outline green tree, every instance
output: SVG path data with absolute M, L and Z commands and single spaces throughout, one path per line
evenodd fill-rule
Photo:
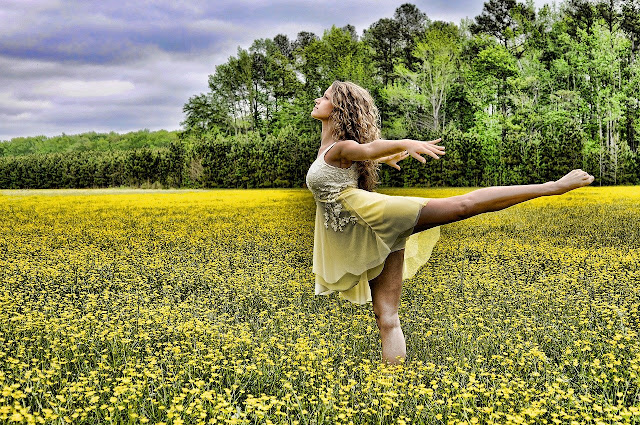
M 395 72 L 399 77 L 398 83 L 390 85 L 385 89 L 386 96 L 390 103 L 400 107 L 406 115 L 406 124 L 412 123 L 419 130 L 426 128 L 434 132 L 442 130 L 445 124 L 444 108 L 449 90 L 459 74 L 459 49 L 460 39 L 457 27 L 453 24 L 435 21 L 416 42 L 413 56 L 418 60 L 414 72 L 401 64 L 396 65 Z
M 420 11 L 415 5 L 408 3 L 404 3 L 395 10 L 394 18 L 400 30 L 400 38 L 399 42 L 401 50 L 404 52 L 404 63 L 410 70 L 415 62 L 413 55 L 415 47 L 415 37 L 423 33 L 430 23 L 430 21 L 426 14 Z
M 524 52 L 524 48 L 527 36 L 527 32 L 532 30 L 531 24 L 535 19 L 535 13 L 532 5 L 525 5 L 514 0 L 491 0 L 484 3 L 483 12 L 475 18 L 475 23 L 471 25 L 470 29 L 473 34 L 485 33 L 494 37 L 517 58 L 521 57 Z
M 592 137 L 597 143 L 598 165 L 600 182 L 610 182 L 615 184 L 617 180 L 618 156 L 621 141 L 620 132 L 620 122 L 623 115 L 623 109 L 626 102 L 621 73 L 628 49 L 629 40 L 619 31 L 613 33 L 609 32 L 608 26 L 601 22 L 594 24 L 590 34 L 582 30 L 578 30 L 579 41 L 572 41 L 573 48 L 568 54 L 578 76 L 576 80 L 582 96 L 589 106 L 588 113 Z
M 597 13 L 593 4 L 588 0 L 568 0 L 562 4 L 564 21 L 567 25 L 566 30 L 569 35 L 573 37 L 578 37 L 578 29 L 581 29 L 587 32 L 590 32 L 593 25 L 597 18 Z
M 393 83 L 395 79 L 394 72 L 394 66 L 404 55 L 404 51 L 400 46 L 399 41 L 403 38 L 400 29 L 400 24 L 395 20 L 388 18 L 382 18 L 370 26 L 364 33 L 363 41 L 371 48 L 372 53 L 371 57 L 376 67 L 383 86 Z

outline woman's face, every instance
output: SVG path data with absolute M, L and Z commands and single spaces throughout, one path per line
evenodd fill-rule
M 319 120 L 327 120 L 329 117 L 333 109 L 333 106 L 331 100 L 331 87 L 324 92 L 322 97 L 315 99 L 315 105 L 311 113 L 312 117 Z

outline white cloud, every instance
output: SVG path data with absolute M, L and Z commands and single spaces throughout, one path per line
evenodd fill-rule
M 229 22 L 217 19 L 200 19 L 195 21 L 186 23 L 186 28 L 199 31 L 207 31 L 224 32 L 228 34 L 242 35 L 246 28 L 233 24 Z
M 0 111 L 7 110 L 13 110 L 21 112 L 25 110 L 31 110 L 36 109 L 36 110 L 49 108 L 53 105 L 50 101 L 42 100 L 26 100 L 18 98 L 17 99 L 13 93 L 0 93 Z
M 104 97 L 118 95 L 128 92 L 134 89 L 135 85 L 129 81 L 114 80 L 92 81 L 74 80 L 76 81 L 58 81 L 60 82 L 50 81 L 38 85 L 32 92 L 43 95 L 80 98 L 87 97 Z
M 14 121 L 21 121 L 29 119 L 32 119 L 33 115 L 33 114 L 28 112 L 24 112 L 14 115 L 7 114 L 3 113 L 0 113 L 0 117 L 3 119 Z

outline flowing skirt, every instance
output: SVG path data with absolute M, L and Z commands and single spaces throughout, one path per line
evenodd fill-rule
M 440 235 L 439 226 L 412 235 L 413 230 L 417 223 L 422 207 L 428 203 L 429 198 L 398 196 L 392 196 L 351 187 L 341 191 L 335 201 L 342 207 L 340 215 L 345 223 L 341 230 L 335 230 L 330 226 L 325 228 L 325 202 L 317 201 L 314 236 L 313 271 L 316 276 L 315 295 L 327 295 L 335 291 L 339 292 L 340 297 L 357 304 L 364 304 L 371 301 L 369 281 L 381 273 L 387 256 L 393 252 L 404 248 L 403 280 L 413 277 L 421 266 L 426 263 Z

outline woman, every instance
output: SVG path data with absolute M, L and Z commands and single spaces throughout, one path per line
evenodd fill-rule
M 313 194 L 317 204 L 314 236 L 313 271 L 316 275 L 315 295 L 326 295 L 338 290 L 341 297 L 358 304 L 371 301 L 381 337 L 383 361 L 396 364 L 406 357 L 406 346 L 398 315 L 398 310 L 403 279 L 413 277 L 418 269 L 427 261 L 439 236 L 439 226 L 468 218 L 482 213 L 500 210 L 524 201 L 543 196 L 558 195 L 591 183 L 594 177 L 581 170 L 574 170 L 557 181 L 539 184 L 482 188 L 463 195 L 437 199 L 401 196 L 390 196 L 374 192 L 379 164 L 385 163 L 399 170 L 397 162 L 411 156 L 425 164 L 424 153 L 436 159 L 445 154 L 444 148 L 435 141 L 399 140 L 380 140 L 378 112 L 370 95 L 366 90 L 350 82 L 334 82 L 316 102 L 310 116 L 323 122 L 319 155 L 307 172 L 306 183 Z

